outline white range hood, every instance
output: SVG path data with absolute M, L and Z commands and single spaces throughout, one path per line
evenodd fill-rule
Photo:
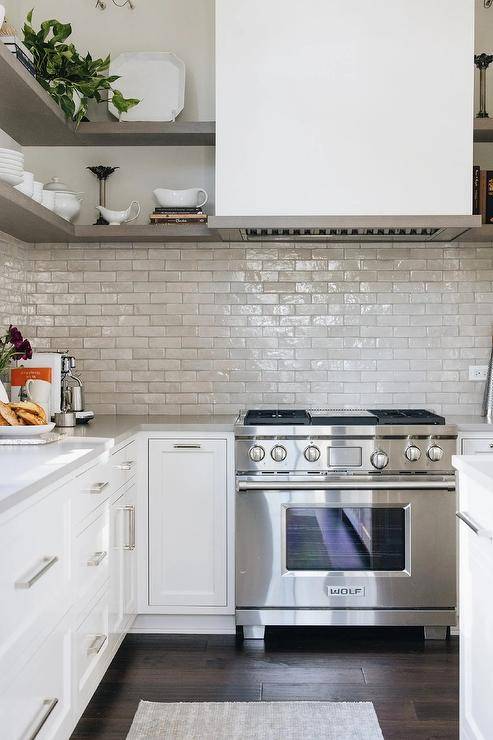
M 474 0 L 306 0 L 302 3 L 289 0 L 216 0 L 216 127 L 216 215 L 208 221 L 226 240 L 363 241 L 450 241 L 481 222 L 472 215 L 474 51 Z

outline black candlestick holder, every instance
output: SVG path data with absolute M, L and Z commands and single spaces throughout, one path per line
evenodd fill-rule
M 480 109 L 477 115 L 477 118 L 488 118 L 489 114 L 486 107 L 487 103 L 487 84 L 486 73 L 488 68 L 493 61 L 493 55 L 483 53 L 474 56 L 475 66 L 480 70 Z
M 109 178 L 119 167 L 113 167 L 101 165 L 88 167 L 86 168 L 93 173 L 98 179 L 99 183 L 99 205 L 105 208 L 107 207 L 107 189 L 106 185 Z M 94 225 L 108 225 L 108 223 L 100 213 L 99 217 Z

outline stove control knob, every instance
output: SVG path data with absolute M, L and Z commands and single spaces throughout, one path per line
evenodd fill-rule
M 427 454 L 428 457 L 431 462 L 440 462 L 444 456 L 444 452 L 442 448 L 437 445 L 433 445 L 428 449 Z
M 305 449 L 304 454 L 305 459 L 309 462 L 314 463 L 320 459 L 321 455 L 320 449 L 314 445 L 310 445 Z
M 387 453 L 377 450 L 371 456 L 371 463 L 376 469 L 381 470 L 387 467 L 389 463 L 389 459 Z
M 265 455 L 265 451 L 263 447 L 256 445 L 249 450 L 249 457 L 253 462 L 258 463 L 264 459 Z
M 416 462 L 420 460 L 422 454 L 420 449 L 415 445 L 411 445 L 405 450 L 405 455 L 408 461 L 412 462 Z
M 278 445 L 273 448 L 271 452 L 271 456 L 274 461 L 279 463 L 284 461 L 287 456 L 287 451 L 282 445 Z

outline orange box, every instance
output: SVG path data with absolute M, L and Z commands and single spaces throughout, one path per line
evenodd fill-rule
M 11 369 L 11 386 L 23 387 L 28 379 L 34 379 L 43 380 L 52 383 L 52 369 L 48 367 L 42 367 L 38 368 L 34 367 L 20 367 Z

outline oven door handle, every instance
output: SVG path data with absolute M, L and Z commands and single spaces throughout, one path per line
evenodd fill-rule
M 286 481 L 282 482 L 264 481 L 237 481 L 237 492 L 241 492 L 264 490 L 264 491 L 275 490 L 295 490 L 299 491 L 312 490 L 422 490 L 446 490 L 455 491 L 455 481 L 396 481 L 392 482 L 378 481 L 360 481 L 356 482 L 346 481 L 333 482 L 317 481 L 302 482 Z

